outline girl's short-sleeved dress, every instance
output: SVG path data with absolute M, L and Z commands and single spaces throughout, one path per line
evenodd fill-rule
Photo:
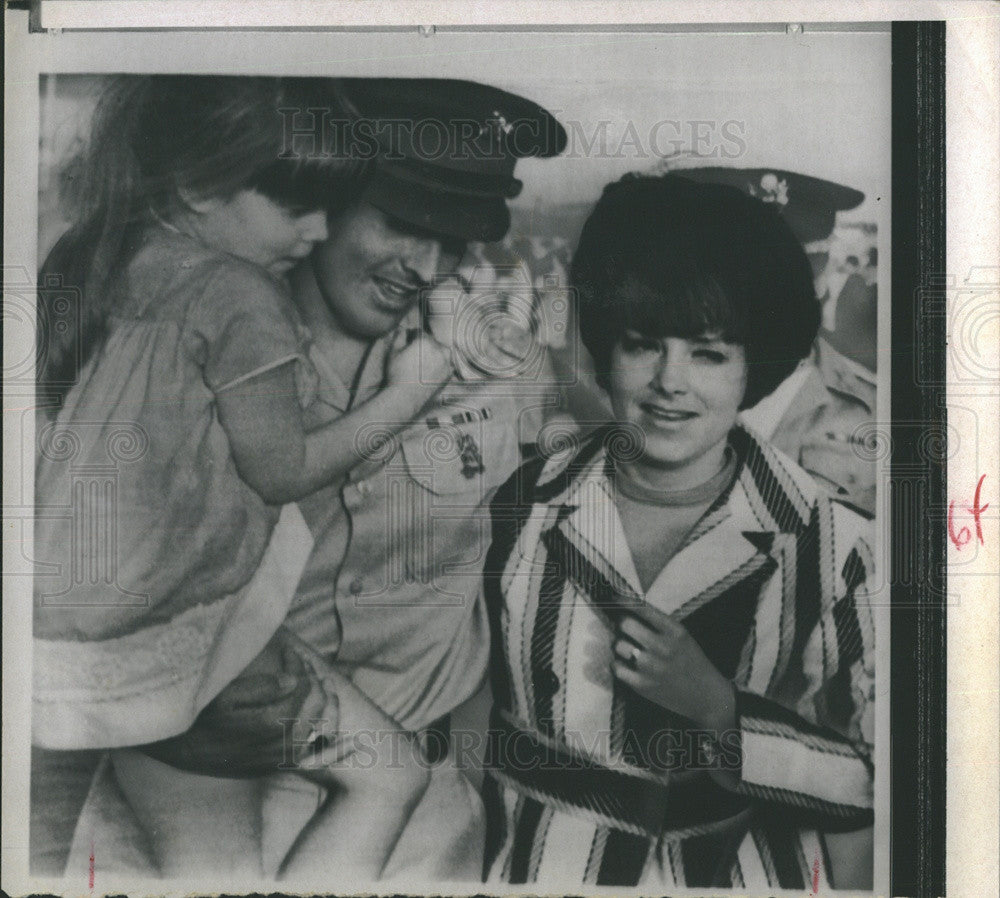
M 33 690 L 33 742 L 45 748 L 101 748 L 139 744 L 184 732 L 202 707 L 260 651 L 283 619 L 312 543 L 294 506 L 270 507 L 239 477 L 216 407 L 216 393 L 248 387 L 255 374 L 295 361 L 299 403 L 306 406 L 315 387 L 306 356 L 307 337 L 283 282 L 254 265 L 153 224 L 142 232 L 136 252 L 113 280 L 114 310 L 106 341 L 88 361 L 58 410 L 40 409 L 36 421 L 35 612 Z

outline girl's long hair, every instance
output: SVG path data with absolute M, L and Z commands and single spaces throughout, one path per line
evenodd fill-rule
M 292 79 L 206 76 L 123 76 L 112 79 L 97 104 L 86 151 L 64 171 L 64 197 L 75 223 L 58 242 L 43 265 L 39 276 L 37 370 L 40 399 L 46 405 L 61 401 L 78 378 L 81 369 L 106 339 L 109 318 L 119 298 L 112 281 L 137 248 L 138 227 L 157 217 L 167 221 L 185 208 L 185 198 L 228 198 L 243 189 L 254 189 L 294 211 L 336 207 L 351 200 L 361 191 L 367 166 L 327 150 L 317 113 L 339 123 L 357 117 L 335 82 L 328 79 Z M 316 138 L 307 143 L 293 138 L 314 127 Z

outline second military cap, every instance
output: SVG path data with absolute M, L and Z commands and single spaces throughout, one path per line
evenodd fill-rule
M 676 174 L 695 181 L 721 184 L 735 187 L 766 202 L 775 204 L 801 243 L 806 244 L 830 237 L 834 229 L 836 213 L 856 208 L 866 198 L 863 192 L 820 178 L 780 169 L 715 167 L 677 168 Z

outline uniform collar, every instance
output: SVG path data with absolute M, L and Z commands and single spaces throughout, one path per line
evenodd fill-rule
M 320 382 L 319 400 L 343 413 L 371 399 L 383 386 L 387 359 L 392 345 L 399 333 L 419 326 L 420 320 L 416 310 L 412 310 L 395 329 L 375 340 L 365 358 L 353 400 L 351 396 L 351 384 L 345 383 L 333 363 L 335 348 L 332 343 L 314 339 L 310 347 L 310 359 L 319 374 Z
M 874 405 L 877 386 L 877 375 L 840 353 L 826 340 L 818 338 L 815 346 L 816 363 L 825 384 L 831 389 L 850 395 L 864 404 L 870 414 L 874 412 Z
M 755 430 L 766 438 L 771 438 L 780 423 L 795 404 L 800 393 L 815 371 L 815 365 L 810 360 L 801 363 L 785 380 L 780 383 L 772 393 L 765 397 L 752 408 L 741 413 L 741 419 L 753 426 Z

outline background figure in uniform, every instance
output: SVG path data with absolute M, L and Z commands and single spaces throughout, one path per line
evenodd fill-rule
M 876 286 L 867 284 L 861 274 L 851 273 L 833 297 L 817 291 L 822 302 L 836 304 L 834 329 L 821 328 L 812 353 L 767 399 L 743 413 L 743 419 L 800 465 L 834 495 L 869 515 L 874 514 L 876 473 L 873 455 L 863 449 L 861 427 L 874 421 L 876 390 Z M 808 254 L 818 286 L 824 284 L 830 260 L 830 245 L 838 212 L 856 208 L 864 199 L 864 194 L 849 187 L 799 173 L 776 169 L 740 169 L 721 167 L 686 168 L 680 173 L 692 180 L 730 185 L 777 207 Z
M 457 273 L 468 242 L 500 240 L 510 226 L 506 200 L 521 189 L 513 174 L 518 155 L 552 156 L 564 149 L 566 133 L 550 114 L 530 101 L 481 84 L 435 79 L 347 79 L 340 83 L 364 124 L 374 128 L 381 143 L 374 174 L 358 201 L 330 217 L 328 238 L 291 277 L 293 299 L 312 337 L 308 356 L 318 376 L 317 400 L 310 408 L 310 426 L 320 427 L 370 400 L 384 387 L 387 365 L 419 333 L 430 330 L 451 352 L 455 374 L 412 424 L 393 435 L 391 422 L 372 419 L 358 429 L 355 446 L 359 462 L 344 480 L 298 502 L 315 542 L 284 626 L 330 662 L 402 728 L 419 736 L 432 776 L 389 862 L 383 875 L 415 881 L 480 880 L 484 833 L 479 791 L 457 764 L 446 763 L 452 712 L 475 694 L 485 679 L 489 635 L 479 595 L 482 566 L 489 539 L 488 499 L 520 462 L 519 443 L 534 441 L 531 425 L 521 427 L 545 355 L 530 333 L 531 317 L 508 303 L 498 310 L 491 285 Z M 297 838 L 321 795 L 315 786 L 288 776 L 276 779 L 265 799 L 263 847 L 266 872 Z M 260 752 L 281 756 L 281 733 L 266 716 L 276 699 L 261 680 L 257 696 L 249 683 L 240 692 L 249 718 L 258 707 L 261 733 L 274 733 L 273 745 L 233 742 L 223 749 L 230 772 L 259 763 Z M 415 141 L 429 120 L 455 141 L 472 120 L 479 123 L 478 133 L 429 157 Z M 197 767 L 199 749 L 220 746 L 188 738 L 186 764 Z
M 830 300 L 830 316 L 832 326 L 825 334 L 828 341 L 835 346 L 840 354 L 865 369 L 867 378 L 874 383 L 874 373 L 877 367 L 877 252 L 873 247 L 869 252 L 869 262 L 865 269 L 849 273 L 834 300 Z

